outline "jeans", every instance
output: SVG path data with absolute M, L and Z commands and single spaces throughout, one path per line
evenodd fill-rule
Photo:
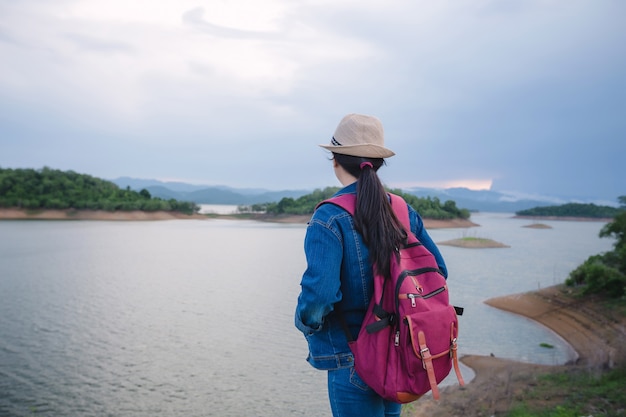
M 348 368 L 341 368 L 328 371 L 328 387 L 331 409 L 334 417 L 399 417 L 401 410 L 401 404 L 396 403 L 389 401 L 383 399 L 364 383 L 355 371 L 353 366 Z

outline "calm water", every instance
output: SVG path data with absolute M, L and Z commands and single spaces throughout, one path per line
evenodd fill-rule
M 0 222 L 0 416 L 277 416 L 330 416 L 325 393 L 325 373 L 313 370 L 305 361 L 306 344 L 293 325 L 293 313 L 304 263 L 302 244 L 306 225 L 277 225 L 243 221 L 186 221 L 152 222 L 56 222 L 52 221 Z M 449 283 L 453 302 L 467 309 L 461 320 L 461 353 L 490 354 L 538 363 L 562 363 L 572 356 L 570 348 L 551 332 L 523 318 L 488 307 L 481 302 L 494 296 L 527 291 L 562 282 L 569 272 L 590 255 L 611 249 L 612 241 L 596 237 L 603 223 L 548 222 L 554 229 L 540 230 L 520 227 L 531 222 L 500 214 L 479 214 L 472 219 L 483 226 L 467 230 L 432 230 L 435 242 L 465 236 L 488 237 L 513 246 L 508 249 L 470 250 L 441 246 L 450 270 Z M 557 349 L 539 348 L 541 342 L 552 343 Z

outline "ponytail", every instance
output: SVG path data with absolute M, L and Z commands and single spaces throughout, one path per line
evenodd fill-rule
M 376 273 L 386 278 L 390 278 L 390 265 L 393 253 L 398 253 L 397 249 L 406 241 L 408 231 L 405 231 L 396 217 L 391 207 L 388 195 L 377 174 L 377 170 L 385 163 L 383 158 L 363 158 L 334 153 L 335 160 L 347 171 L 358 179 L 356 188 L 357 198 L 354 219 L 356 228 L 361 234 L 369 250 L 371 263 Z

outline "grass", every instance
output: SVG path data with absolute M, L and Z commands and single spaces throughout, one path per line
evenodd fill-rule
M 485 238 L 477 237 L 465 236 L 467 237 L 462 237 L 461 240 L 469 242 L 490 242 L 493 240 Z
M 605 416 L 609 417 L 626 416 L 626 366 L 608 371 L 601 371 L 595 372 L 588 370 L 572 369 L 556 373 L 552 373 L 542 376 L 532 388 L 520 398 L 515 400 L 507 417 L 571 417 L 592 416 L 596 417 Z
M 441 245 L 446 245 L 467 248 L 505 248 L 510 246 L 495 241 L 491 239 L 487 238 L 472 236 L 462 236 L 464 237 L 443 242 L 437 242 Z

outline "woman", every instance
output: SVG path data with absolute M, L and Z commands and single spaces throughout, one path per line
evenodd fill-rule
M 335 417 L 400 416 L 401 405 L 384 400 L 364 383 L 354 371 L 353 359 L 342 322 L 346 324 L 354 339 L 356 339 L 373 291 L 373 265 L 377 265 L 381 274 L 388 275 L 391 252 L 406 239 L 406 233 L 392 211 L 387 194 L 376 172 L 385 163 L 384 159 L 395 154 L 384 146 L 384 134 L 381 122 L 373 116 L 350 114 L 342 119 L 335 132 L 330 145 L 319 145 L 333 152 L 333 167 L 336 177 L 344 187 L 336 195 L 350 193 L 357 194 L 355 218 L 334 204 L 322 204 L 313 215 L 308 225 L 304 244 L 307 268 L 302 278 L 295 318 L 296 327 L 303 332 L 309 347 L 308 361 L 315 368 L 328 371 L 328 388 L 331 409 Z M 435 257 L 442 272 L 447 277 L 446 265 L 438 249 L 424 228 L 421 217 L 409 206 L 411 231 Z

